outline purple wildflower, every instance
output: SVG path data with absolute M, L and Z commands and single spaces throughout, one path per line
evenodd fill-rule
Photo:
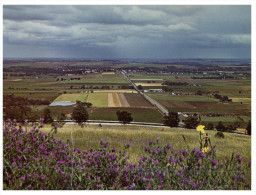
M 195 189 L 197 189 L 199 185 L 198 183 L 195 183 L 191 186 Z
M 47 178 L 44 176 L 42 176 L 41 179 L 44 180 Z
M 125 148 L 129 148 L 130 147 L 130 143 L 129 143 L 125 145 Z
M 241 162 L 243 160 L 240 156 L 237 160 L 239 162 Z
M 239 169 L 241 169 L 242 165 L 240 164 L 238 164 L 237 167 Z
M 150 190 L 151 188 L 150 184 L 149 186 L 148 184 L 146 187 L 146 190 Z
M 218 163 L 219 162 L 214 159 L 211 160 L 213 161 L 211 161 L 213 166 L 216 166 Z
M 25 181 L 25 177 L 21 177 L 20 179 L 24 181 Z
M 157 186 L 157 188 L 158 190 L 162 190 L 163 189 L 163 185 L 161 185 Z
M 148 140 L 148 144 L 151 145 L 152 143 L 152 141 L 150 140 Z
M 144 147 L 144 151 L 147 151 L 147 147 L 145 145 Z
M 171 149 L 173 147 L 169 144 L 168 144 L 165 146 L 169 149 Z

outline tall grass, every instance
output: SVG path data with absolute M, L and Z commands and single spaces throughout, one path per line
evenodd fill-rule
M 152 127 L 147 127 L 127 125 L 117 126 L 84 126 L 84 127 L 69 125 L 65 125 L 64 127 L 59 129 L 56 135 L 57 139 L 62 139 L 64 142 L 69 139 L 70 141 L 72 135 L 74 146 L 78 148 L 85 149 L 89 148 L 97 149 L 99 141 L 102 138 L 109 143 L 110 147 L 115 147 L 118 149 L 123 149 L 125 143 L 131 143 L 131 146 L 127 152 L 130 157 L 130 161 L 134 162 L 141 156 L 146 154 L 143 150 L 143 145 L 145 145 L 150 138 L 152 140 L 159 136 L 161 143 L 168 143 L 172 144 L 173 148 L 178 150 L 186 148 L 182 135 L 184 135 L 186 139 L 187 143 L 191 148 L 195 147 L 199 147 L 198 142 L 198 133 L 195 129 L 172 128 Z M 246 135 L 233 134 L 229 133 L 224 133 L 225 139 L 215 138 L 216 131 L 206 131 L 211 139 L 212 145 L 216 145 L 217 157 L 221 159 L 225 159 L 226 157 L 230 157 L 230 154 L 238 152 L 241 153 L 245 160 L 248 161 L 251 157 L 251 137 Z M 49 132 L 50 130 L 50 126 L 46 126 L 42 131 Z

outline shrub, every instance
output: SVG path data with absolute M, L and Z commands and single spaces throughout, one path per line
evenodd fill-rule
M 45 109 L 43 114 L 44 122 L 48 124 L 49 124 L 53 122 L 53 118 L 52 118 L 50 109 Z
M 126 111 L 117 111 L 116 113 L 118 120 L 122 122 L 124 124 L 129 123 L 134 120 L 133 119 L 131 116 L 131 113 L 130 113 Z
M 226 128 L 221 121 L 219 121 L 216 127 L 217 130 L 220 131 L 225 131 Z
M 213 130 L 214 128 L 213 122 L 212 124 L 211 122 L 207 124 L 205 128 L 207 130 Z
M 225 137 L 223 133 L 223 132 L 218 131 L 215 135 L 215 137 L 220 138 L 224 138 Z
M 251 120 L 249 120 L 246 130 L 247 130 L 247 134 L 250 135 L 251 135 Z
M 184 124 L 185 124 L 185 128 L 190 129 L 195 129 L 198 125 L 200 123 L 199 119 L 197 115 L 192 115 L 194 116 L 190 116 L 183 120 Z
M 167 116 L 165 114 L 164 119 L 164 125 L 171 127 L 177 127 L 179 123 L 180 120 L 179 119 L 178 113 L 176 112 L 169 112 Z

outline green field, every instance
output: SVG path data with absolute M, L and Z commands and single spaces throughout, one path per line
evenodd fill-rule
M 88 94 L 84 93 L 80 94 L 63 94 L 57 97 L 54 101 L 55 102 L 66 101 L 70 101 L 74 103 L 77 101 L 86 102 Z
M 108 107 L 108 93 L 91 93 L 88 95 L 87 102 L 89 102 L 93 104 L 92 107 Z
M 143 146 L 147 144 L 148 139 L 154 140 L 159 137 L 160 144 L 165 144 L 170 143 L 174 150 L 178 150 L 185 149 L 186 145 L 181 135 L 185 135 L 188 145 L 191 149 L 195 147 L 199 148 L 199 133 L 195 130 L 191 130 L 179 128 L 165 128 L 163 132 L 161 127 L 148 127 L 134 126 L 124 125 L 115 127 L 113 126 L 106 127 L 106 126 L 101 127 L 95 126 L 86 126 L 82 128 L 79 126 L 70 126 L 66 125 L 62 128 L 59 128 L 56 137 L 62 139 L 65 143 L 67 139 L 71 140 L 75 147 L 77 147 L 83 150 L 89 148 L 98 149 L 101 137 L 105 142 L 109 142 L 109 148 L 116 147 L 118 151 L 119 149 L 123 149 L 125 144 L 131 143 L 131 147 L 129 148 L 128 153 L 130 157 L 130 161 L 134 162 L 138 160 L 141 155 L 146 155 L 143 150 Z M 246 135 L 241 135 L 226 133 L 224 133 L 225 137 L 224 139 L 215 138 L 214 135 L 217 133 L 213 131 L 206 131 L 209 135 L 210 138 L 213 145 L 216 145 L 217 156 L 221 159 L 225 159 L 230 158 L 232 153 L 241 153 L 244 160 L 244 162 L 248 162 L 249 159 L 251 159 L 251 137 Z M 49 132 L 49 127 L 43 128 L 45 132 Z

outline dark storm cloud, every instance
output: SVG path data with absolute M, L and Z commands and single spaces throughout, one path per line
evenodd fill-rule
M 4 18 L 3 24 L 4 46 L 4 57 L 97 57 L 102 58 L 106 57 L 113 58 L 132 57 L 136 58 L 140 57 L 165 58 L 208 57 L 225 57 L 225 49 L 226 51 L 226 57 L 250 57 L 251 31 L 250 6 L 87 6 L 4 6 L 3 12 Z

